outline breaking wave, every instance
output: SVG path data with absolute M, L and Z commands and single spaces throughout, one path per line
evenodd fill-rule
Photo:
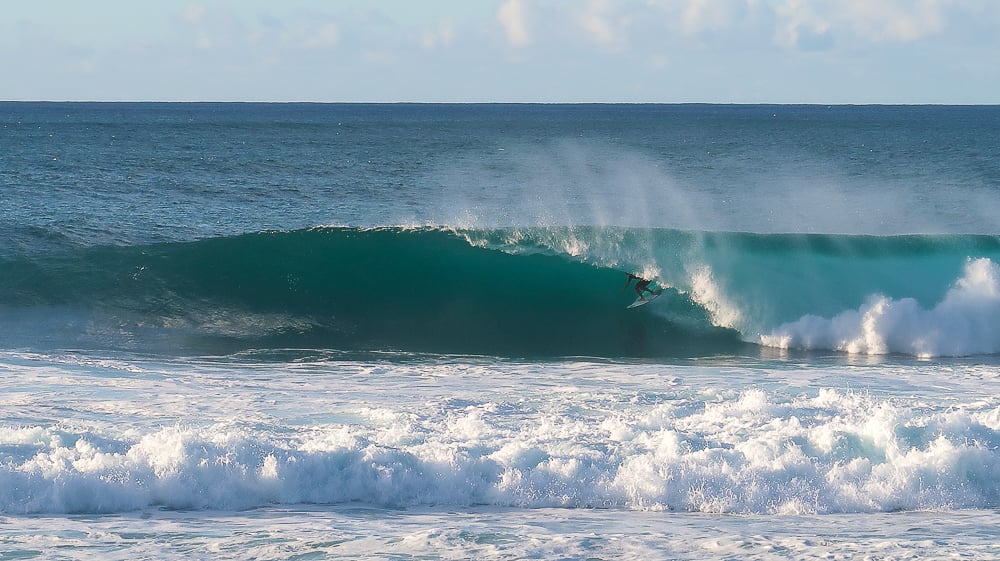
M 323 348 L 350 351 L 390 351 L 552 357 L 574 355 L 617 357 L 698 356 L 739 353 L 757 344 L 788 349 L 828 349 L 852 353 L 948 356 L 1000 353 L 1000 238 L 993 236 L 868 236 L 691 232 L 665 229 L 587 227 L 499 229 L 321 227 L 294 231 L 270 231 L 180 243 L 93 247 L 0 257 L 5 273 L 0 280 L 0 343 L 9 348 L 30 346 L 122 348 L 180 352 L 231 352 L 251 348 Z M 640 274 L 666 289 L 664 296 L 648 306 L 626 310 L 636 294 L 623 289 L 626 272 Z

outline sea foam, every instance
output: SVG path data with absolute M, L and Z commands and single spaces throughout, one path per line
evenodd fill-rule
M 710 392 L 703 396 L 629 405 L 614 411 L 591 411 L 599 402 L 564 409 L 558 400 L 548 405 L 452 401 L 359 411 L 360 423 L 293 427 L 243 426 L 233 422 L 194 427 L 174 426 L 116 433 L 41 426 L 8 427 L 0 431 L 0 513 L 120 512 L 148 508 L 235 510 L 278 504 L 331 504 L 360 503 L 389 507 L 489 505 L 528 508 L 598 508 L 776 514 L 871 512 L 920 509 L 989 508 L 1000 506 L 999 406 L 993 400 L 931 411 L 921 404 L 832 389 L 790 399 L 755 387 L 736 392 Z
M 760 342 L 767 346 L 784 348 L 831 349 L 857 354 L 879 354 L 900 353 L 923 357 L 989 354 L 1000 352 L 1000 266 L 986 257 L 966 261 L 963 274 L 947 292 L 942 300 L 931 309 L 925 309 L 913 298 L 893 299 L 880 294 L 871 295 L 857 310 L 847 310 L 831 319 L 808 315 L 760 337 Z

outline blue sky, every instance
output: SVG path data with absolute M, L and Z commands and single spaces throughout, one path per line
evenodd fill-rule
M 0 99 L 27 100 L 566 102 L 904 103 L 1000 103 L 1000 0 L 425 0 L 200 0 L 34 0 L 6 2 L 0 20 Z

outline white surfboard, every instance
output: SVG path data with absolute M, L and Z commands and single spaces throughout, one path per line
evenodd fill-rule
M 639 307 L 644 305 L 658 298 L 663 292 L 652 294 L 645 298 L 638 298 L 631 304 L 626 308 L 629 309 Z

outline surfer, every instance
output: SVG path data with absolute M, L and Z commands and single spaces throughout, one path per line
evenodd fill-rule
M 636 283 L 634 289 L 638 296 L 640 301 L 646 300 L 644 293 L 647 292 L 654 296 L 660 295 L 663 291 L 663 289 L 655 290 L 649 288 L 651 281 L 645 279 L 628 272 L 628 277 L 623 290 L 629 287 L 630 283 L 636 279 Z

